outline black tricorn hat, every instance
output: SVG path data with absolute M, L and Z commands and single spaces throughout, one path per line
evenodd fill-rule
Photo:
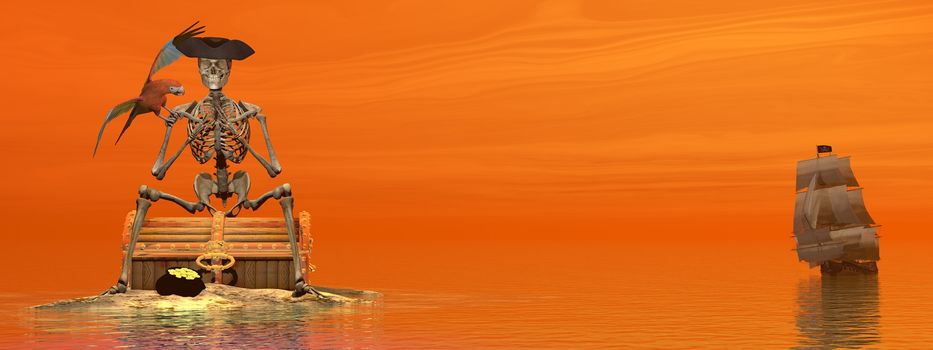
M 252 55 L 255 51 L 248 45 L 240 40 L 215 37 L 193 37 L 175 44 L 174 44 L 177 49 L 187 57 L 193 57 L 213 59 L 223 59 L 242 60 Z

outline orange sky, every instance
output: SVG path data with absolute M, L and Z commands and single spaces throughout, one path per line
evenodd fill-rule
M 294 185 L 297 208 L 311 211 L 318 241 L 333 251 L 351 252 L 353 247 L 442 242 L 598 241 L 623 246 L 628 240 L 725 243 L 749 239 L 777 241 L 790 246 L 795 161 L 812 156 L 816 144 L 832 144 L 838 153 L 853 156 L 852 166 L 865 190 L 866 204 L 888 240 L 925 238 L 925 215 L 933 208 L 933 187 L 926 185 L 933 167 L 932 146 L 933 5 L 923 1 L 848 1 L 698 2 L 606 1 L 370 1 L 224 2 L 220 12 L 209 2 L 163 3 L 151 10 L 128 2 L 61 4 L 34 2 L 0 5 L 7 18 L 1 22 L 3 94 L 2 161 L 0 216 L 3 220 L 0 263 L 9 264 L 51 250 L 79 260 L 70 269 L 100 268 L 116 276 L 120 227 L 141 183 L 190 199 L 193 175 L 208 169 L 184 154 L 161 183 L 149 175 L 164 127 L 152 116 L 140 117 L 117 147 L 113 143 L 124 118 L 109 126 L 96 159 L 90 154 L 105 111 L 137 93 L 152 59 L 162 43 L 196 19 L 207 25 L 207 34 L 243 39 L 258 53 L 234 65 L 227 95 L 263 106 L 285 172 L 270 180 L 252 159 L 240 166 L 251 172 L 256 194 L 288 181 Z M 185 58 L 157 75 L 182 81 L 189 94 L 170 98 L 170 106 L 205 96 L 193 61 Z M 160 202 L 152 215 L 187 215 L 182 210 Z M 58 263 L 44 260 L 28 267 L 37 271 Z M 338 257 L 320 253 L 333 265 L 347 264 Z M 258 215 L 279 215 L 272 204 Z

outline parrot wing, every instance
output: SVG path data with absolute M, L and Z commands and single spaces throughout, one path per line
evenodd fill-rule
M 106 126 L 110 121 L 114 119 L 120 115 L 129 111 L 132 111 L 140 100 L 139 98 L 134 98 L 123 102 L 113 107 L 108 113 L 101 128 L 97 137 L 97 142 L 94 149 L 92 156 L 96 154 L 103 132 Z
M 169 65 L 179 59 L 183 54 L 176 48 L 175 44 L 179 43 L 200 34 L 204 33 L 205 26 L 194 28 L 199 22 L 194 23 L 165 44 L 160 50 L 152 65 L 146 81 L 147 83 L 152 80 L 153 75 L 159 70 Z

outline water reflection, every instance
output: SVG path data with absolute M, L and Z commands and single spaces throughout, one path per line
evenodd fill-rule
M 879 324 L 880 318 L 879 309 L 878 276 L 856 275 L 839 275 L 837 276 L 813 276 L 807 280 L 801 280 L 798 286 L 797 301 L 799 310 L 796 316 L 796 324 L 799 334 L 799 348 L 858 348 L 876 344 L 880 341 Z
M 83 343 L 109 347 L 158 348 L 202 348 L 206 349 L 237 348 L 271 348 L 278 349 L 348 347 L 373 347 L 380 343 L 382 313 L 380 303 L 328 307 L 297 305 L 286 305 L 259 308 L 188 310 L 154 309 L 83 308 L 65 311 L 59 310 L 37 310 L 34 316 L 30 340 L 36 347 L 76 346 Z M 81 334 L 80 340 L 75 338 L 74 334 Z

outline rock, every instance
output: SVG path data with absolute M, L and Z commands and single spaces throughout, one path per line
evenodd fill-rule
M 314 287 L 328 299 L 319 299 L 310 293 L 298 298 L 291 297 L 292 291 L 277 289 L 249 289 L 219 284 L 209 283 L 201 293 L 193 297 L 186 297 L 175 295 L 162 296 L 152 290 L 136 290 L 130 289 L 126 293 L 70 299 L 32 307 L 37 309 L 97 307 L 181 309 L 217 309 L 249 307 L 255 306 L 291 304 L 320 305 L 338 306 L 343 304 L 358 303 L 370 303 L 378 299 L 379 293 L 370 291 Z

